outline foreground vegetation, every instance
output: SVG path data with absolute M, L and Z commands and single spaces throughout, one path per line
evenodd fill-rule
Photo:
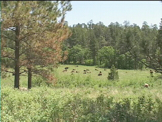
M 12 122 L 22 121 L 29 122 L 33 121 L 38 122 L 53 122 L 67 121 L 71 122 L 78 121 L 84 122 L 88 121 L 93 122 L 105 121 L 116 122 L 126 122 L 124 121 L 131 122 L 147 122 L 145 121 L 152 122 L 162 122 L 162 115 L 161 117 L 162 110 L 162 102 L 158 99 L 153 100 L 151 96 L 147 97 L 139 95 L 141 96 L 132 99 L 130 98 L 124 98 L 116 100 L 112 97 L 107 97 L 101 94 L 96 98 L 93 99 L 88 97 L 84 94 L 85 92 L 74 93 L 72 92 L 67 92 L 70 90 L 64 89 L 52 89 L 44 87 L 39 88 L 35 88 L 29 91 L 25 91 L 21 92 L 17 90 L 14 90 L 10 88 L 3 88 L 2 99 L 3 99 L 2 104 L 2 120 Z
M 29 122 L 33 121 L 38 122 L 72 122 L 76 121 L 83 122 L 125 122 L 162 122 L 162 83 L 161 79 L 158 79 L 158 74 L 154 74 L 154 77 L 150 77 L 149 70 L 122 70 L 118 69 L 119 77 L 119 81 L 112 81 L 107 79 L 108 74 L 111 70 L 106 68 L 106 72 L 103 68 L 97 68 L 93 66 L 84 66 L 80 65 L 77 67 L 74 65 L 62 65 L 53 72 L 57 78 L 57 82 L 54 87 L 44 82 L 39 78 L 35 78 L 33 81 L 33 87 L 30 91 L 24 90 L 14 90 L 13 87 L 12 75 L 10 78 L 2 79 L 2 121 L 16 122 L 21 121 Z M 21 78 L 21 87 L 27 87 L 27 77 L 23 76 Z M 83 69 L 89 69 L 92 73 L 83 74 Z M 76 69 L 79 73 L 70 74 L 73 69 Z M 62 72 L 66 66 L 70 68 L 66 72 Z M 145 82 L 149 84 L 149 88 L 145 88 L 144 86 Z M 98 76 L 99 71 L 102 71 L 102 76 Z M 98 69 L 98 71 L 94 70 Z

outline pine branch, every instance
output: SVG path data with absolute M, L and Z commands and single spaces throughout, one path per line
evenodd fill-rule
M 5 48 L 9 48 L 13 50 L 14 52 L 15 50 L 15 48 L 9 47 L 7 46 L 2 47 Z
M 3 58 L 8 58 L 15 61 L 15 58 L 11 57 L 7 55 L 2 55 Z
M 8 36 L 9 35 L 4 35 L 3 33 L 2 37 L 9 39 L 13 41 L 15 41 L 17 40 L 13 38 Z
M 157 68 L 153 66 L 152 67 L 148 65 L 144 62 L 142 61 L 137 57 L 137 60 L 143 64 L 147 67 L 153 69 L 157 71 Z M 130 52 L 131 56 L 135 56 L 134 55 L 128 47 L 128 52 Z M 158 70 L 162 70 L 162 69 L 158 69 Z
M 19 73 L 20 74 L 28 72 L 26 71 L 25 69 L 24 71 Z
M 14 74 L 14 72 L 10 71 L 9 71 L 6 69 L 2 69 L 2 71 L 3 71 Z
M 149 60 L 156 61 L 156 63 L 160 65 L 161 67 L 162 65 L 158 62 L 159 61 L 153 58 L 149 55 L 146 55 L 151 59 Z

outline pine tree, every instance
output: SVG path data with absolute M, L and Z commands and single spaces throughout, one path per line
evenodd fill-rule
M 114 65 L 112 65 L 110 71 L 110 73 L 108 75 L 108 80 L 118 80 L 119 79 L 118 72 Z
M 62 52 L 61 48 L 63 40 L 69 37 L 70 33 L 68 27 L 64 22 L 66 11 L 71 11 L 71 4 L 66 1 L 57 2 L 43 1 L 33 1 L 35 2 L 27 1 L 3 1 L 2 4 L 2 28 L 1 26 L 2 32 L 2 58 L 5 59 L 13 60 L 14 68 L 13 75 L 15 76 L 14 85 L 15 88 L 19 88 L 19 84 L 20 74 L 24 73 L 28 73 L 28 88 L 31 88 L 31 79 L 33 73 L 40 75 L 50 81 L 54 79 L 49 70 L 48 67 L 55 67 L 59 61 L 62 61 Z M 7 70 L 7 66 L 3 63 L 2 71 L 10 72 L 12 71 Z M 62 18 L 59 22 L 58 18 Z M 43 68 L 37 68 L 41 66 Z M 44 67 L 47 67 L 46 71 Z M 58 7 L 60 4 L 61 8 Z

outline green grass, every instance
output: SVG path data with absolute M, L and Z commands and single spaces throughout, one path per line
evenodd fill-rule
M 143 70 L 145 71 L 137 70 L 118 70 L 119 77 L 119 81 L 111 81 L 107 79 L 108 74 L 110 71 L 108 68 L 105 72 L 103 68 L 96 68 L 99 70 L 99 71 L 94 71 L 96 67 L 92 66 L 82 66 L 77 67 L 73 65 L 61 65 L 57 70 L 56 68 L 55 74 L 58 79 L 58 83 L 57 87 L 61 87 L 72 88 L 76 87 L 78 89 L 88 89 L 90 88 L 97 92 L 100 91 L 106 94 L 120 97 L 125 96 L 138 96 L 138 94 L 146 93 L 147 94 L 154 94 L 154 96 L 158 96 L 158 97 L 162 98 L 161 94 L 162 82 L 160 79 L 156 79 L 157 74 L 154 73 L 154 78 L 150 77 L 149 70 Z M 85 69 L 88 69 L 92 72 L 89 74 L 83 74 L 83 70 Z M 74 73 L 72 76 L 71 73 L 72 69 L 75 69 L 80 72 L 78 73 Z M 143 84 L 147 83 L 150 85 L 149 88 L 145 88 Z M 63 71 L 65 67 L 69 67 L 68 71 L 63 73 L 62 71 Z M 98 74 L 99 72 L 100 71 L 102 71 L 102 76 L 98 76 Z M 94 93 L 92 92 L 93 95 L 98 93 Z
M 30 91 L 14 90 L 13 87 L 13 83 L 14 78 L 13 76 L 3 79 L 1 83 L 2 95 L 1 97 L 2 101 L 2 120 L 10 122 L 14 121 L 17 122 L 19 121 L 32 122 L 30 121 L 41 122 L 47 121 L 52 122 L 63 122 L 67 121 L 72 122 L 76 121 L 80 122 L 85 121 L 94 121 L 98 122 L 102 120 L 103 122 L 110 121 L 123 122 L 130 121 L 123 118 L 128 118 L 134 122 L 146 122 L 144 121 L 153 122 L 161 122 L 162 120 L 161 116 L 162 112 L 162 79 L 157 78 L 158 74 L 154 74 L 154 77 L 150 77 L 149 70 L 118 70 L 119 77 L 119 81 L 111 81 L 107 79 L 108 74 L 110 71 L 108 68 L 105 72 L 103 68 L 98 68 L 97 67 L 98 71 L 94 71 L 96 67 L 92 66 L 86 66 L 80 65 L 77 67 L 74 65 L 60 65 L 53 73 L 57 79 L 57 83 L 55 86 L 49 87 L 40 79 L 34 77 L 32 85 L 34 85 Z M 20 87 L 27 87 L 27 77 L 21 75 L 20 80 Z M 88 74 L 83 74 L 83 70 L 88 69 L 92 72 Z M 75 69 L 80 72 L 78 73 L 71 74 L 72 69 Z M 65 67 L 69 67 L 68 72 L 62 72 Z M 149 84 L 149 88 L 145 88 L 144 86 L 145 82 Z M 117 110 L 124 114 L 124 115 L 119 114 L 117 117 Z M 99 71 L 102 71 L 102 76 L 98 76 Z M 108 111 L 107 109 L 108 105 L 109 107 Z M 130 104 L 130 109 L 129 106 L 129 102 Z M 98 103 L 97 101 L 101 101 Z
M 92 97 L 96 96 L 96 97 L 101 93 L 102 93 L 108 96 L 115 96 L 116 98 L 121 97 L 129 97 L 138 96 L 138 94 L 151 94 L 155 96 L 157 96 L 162 99 L 162 89 L 161 91 L 162 85 L 162 80 L 160 79 L 156 79 L 157 74 L 154 73 L 154 77 L 150 77 L 149 70 L 142 70 L 144 71 L 138 70 L 118 70 L 119 77 L 119 81 L 112 81 L 107 79 L 108 74 L 110 71 L 110 69 L 106 69 L 106 72 L 103 68 L 97 68 L 94 66 L 87 66 L 79 65 L 77 68 L 76 65 L 61 65 L 56 69 L 55 69 L 53 74 L 54 74 L 57 79 L 57 84 L 53 87 L 56 89 L 63 89 L 63 90 L 67 89 L 73 92 L 81 92 L 85 91 L 85 93 L 89 91 L 92 94 L 87 94 L 87 95 Z M 3 81 L 1 82 L 2 88 L 6 86 L 13 88 L 14 78 L 13 76 L 1 80 Z M 25 76 L 21 76 L 20 79 L 20 87 L 27 87 L 27 77 Z M 35 87 L 39 83 L 39 79 L 35 78 L 33 78 L 33 87 Z M 91 73 L 83 74 L 83 70 L 84 70 L 88 68 Z M 69 67 L 68 71 L 66 72 L 61 72 L 63 71 L 65 67 Z M 149 88 L 145 88 L 144 86 L 145 82 L 149 84 Z M 72 75 L 71 71 L 74 69 L 80 73 L 73 73 Z M 102 73 L 102 76 L 98 76 L 99 71 L 103 72 Z M 94 70 L 98 69 L 98 71 Z
M 57 78 L 58 77 L 70 76 L 72 69 L 75 69 L 81 73 L 77 74 L 75 72 L 75 76 L 85 77 L 90 76 L 91 76 L 92 80 L 107 81 L 108 72 L 110 72 L 110 69 L 107 69 L 105 72 L 103 68 L 97 68 L 99 71 L 96 71 L 95 72 L 95 67 L 93 66 L 82 66 L 82 65 L 78 67 L 73 66 L 69 65 L 61 65 L 56 71 Z M 150 81 L 150 76 L 149 71 L 133 70 L 118 70 L 120 82 L 131 81 L 136 81 L 137 83 L 143 81 L 147 82 Z M 92 72 L 89 74 L 83 74 L 83 70 L 85 69 L 88 69 Z M 65 67 L 70 67 L 66 73 L 62 73 L 62 71 L 64 68 Z M 98 75 L 99 72 L 100 71 L 102 71 L 102 75 L 100 78 Z

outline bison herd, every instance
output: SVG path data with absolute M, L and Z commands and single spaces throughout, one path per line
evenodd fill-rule
M 84 69 L 86 70 L 83 70 L 83 74 L 87 74 L 92 72 L 88 69 Z M 71 72 L 71 74 L 76 73 L 81 73 L 75 69 L 73 69 L 69 72 Z M 102 72 L 95 68 L 95 71 L 99 71 L 98 76 L 102 76 Z M 63 71 L 61 72 L 67 72 L 69 68 L 70 67 L 65 67 Z M 150 70 L 150 76 L 153 77 L 153 72 L 154 71 Z M 150 87 L 149 86 L 149 84 L 145 83 L 144 86 L 146 88 Z M 104 70 L 105 71 L 106 71 L 105 67 Z M 79 65 L 75 66 L 78 67 L 78 66 Z M 155 70 L 155 72 L 156 72 L 156 71 Z
M 83 74 L 88 74 L 92 72 L 88 69 L 84 69 L 86 70 L 83 70 Z M 70 71 L 72 75 L 74 73 L 78 73 L 80 72 L 75 69 L 73 69 Z M 67 72 L 69 68 L 70 67 L 65 67 L 63 71 L 61 72 Z M 99 70 L 98 76 L 102 76 L 102 72 L 100 71 Z M 98 71 L 98 69 L 95 69 L 95 71 Z M 79 65 L 75 66 L 78 67 L 78 66 Z M 106 69 L 103 70 L 106 71 Z

